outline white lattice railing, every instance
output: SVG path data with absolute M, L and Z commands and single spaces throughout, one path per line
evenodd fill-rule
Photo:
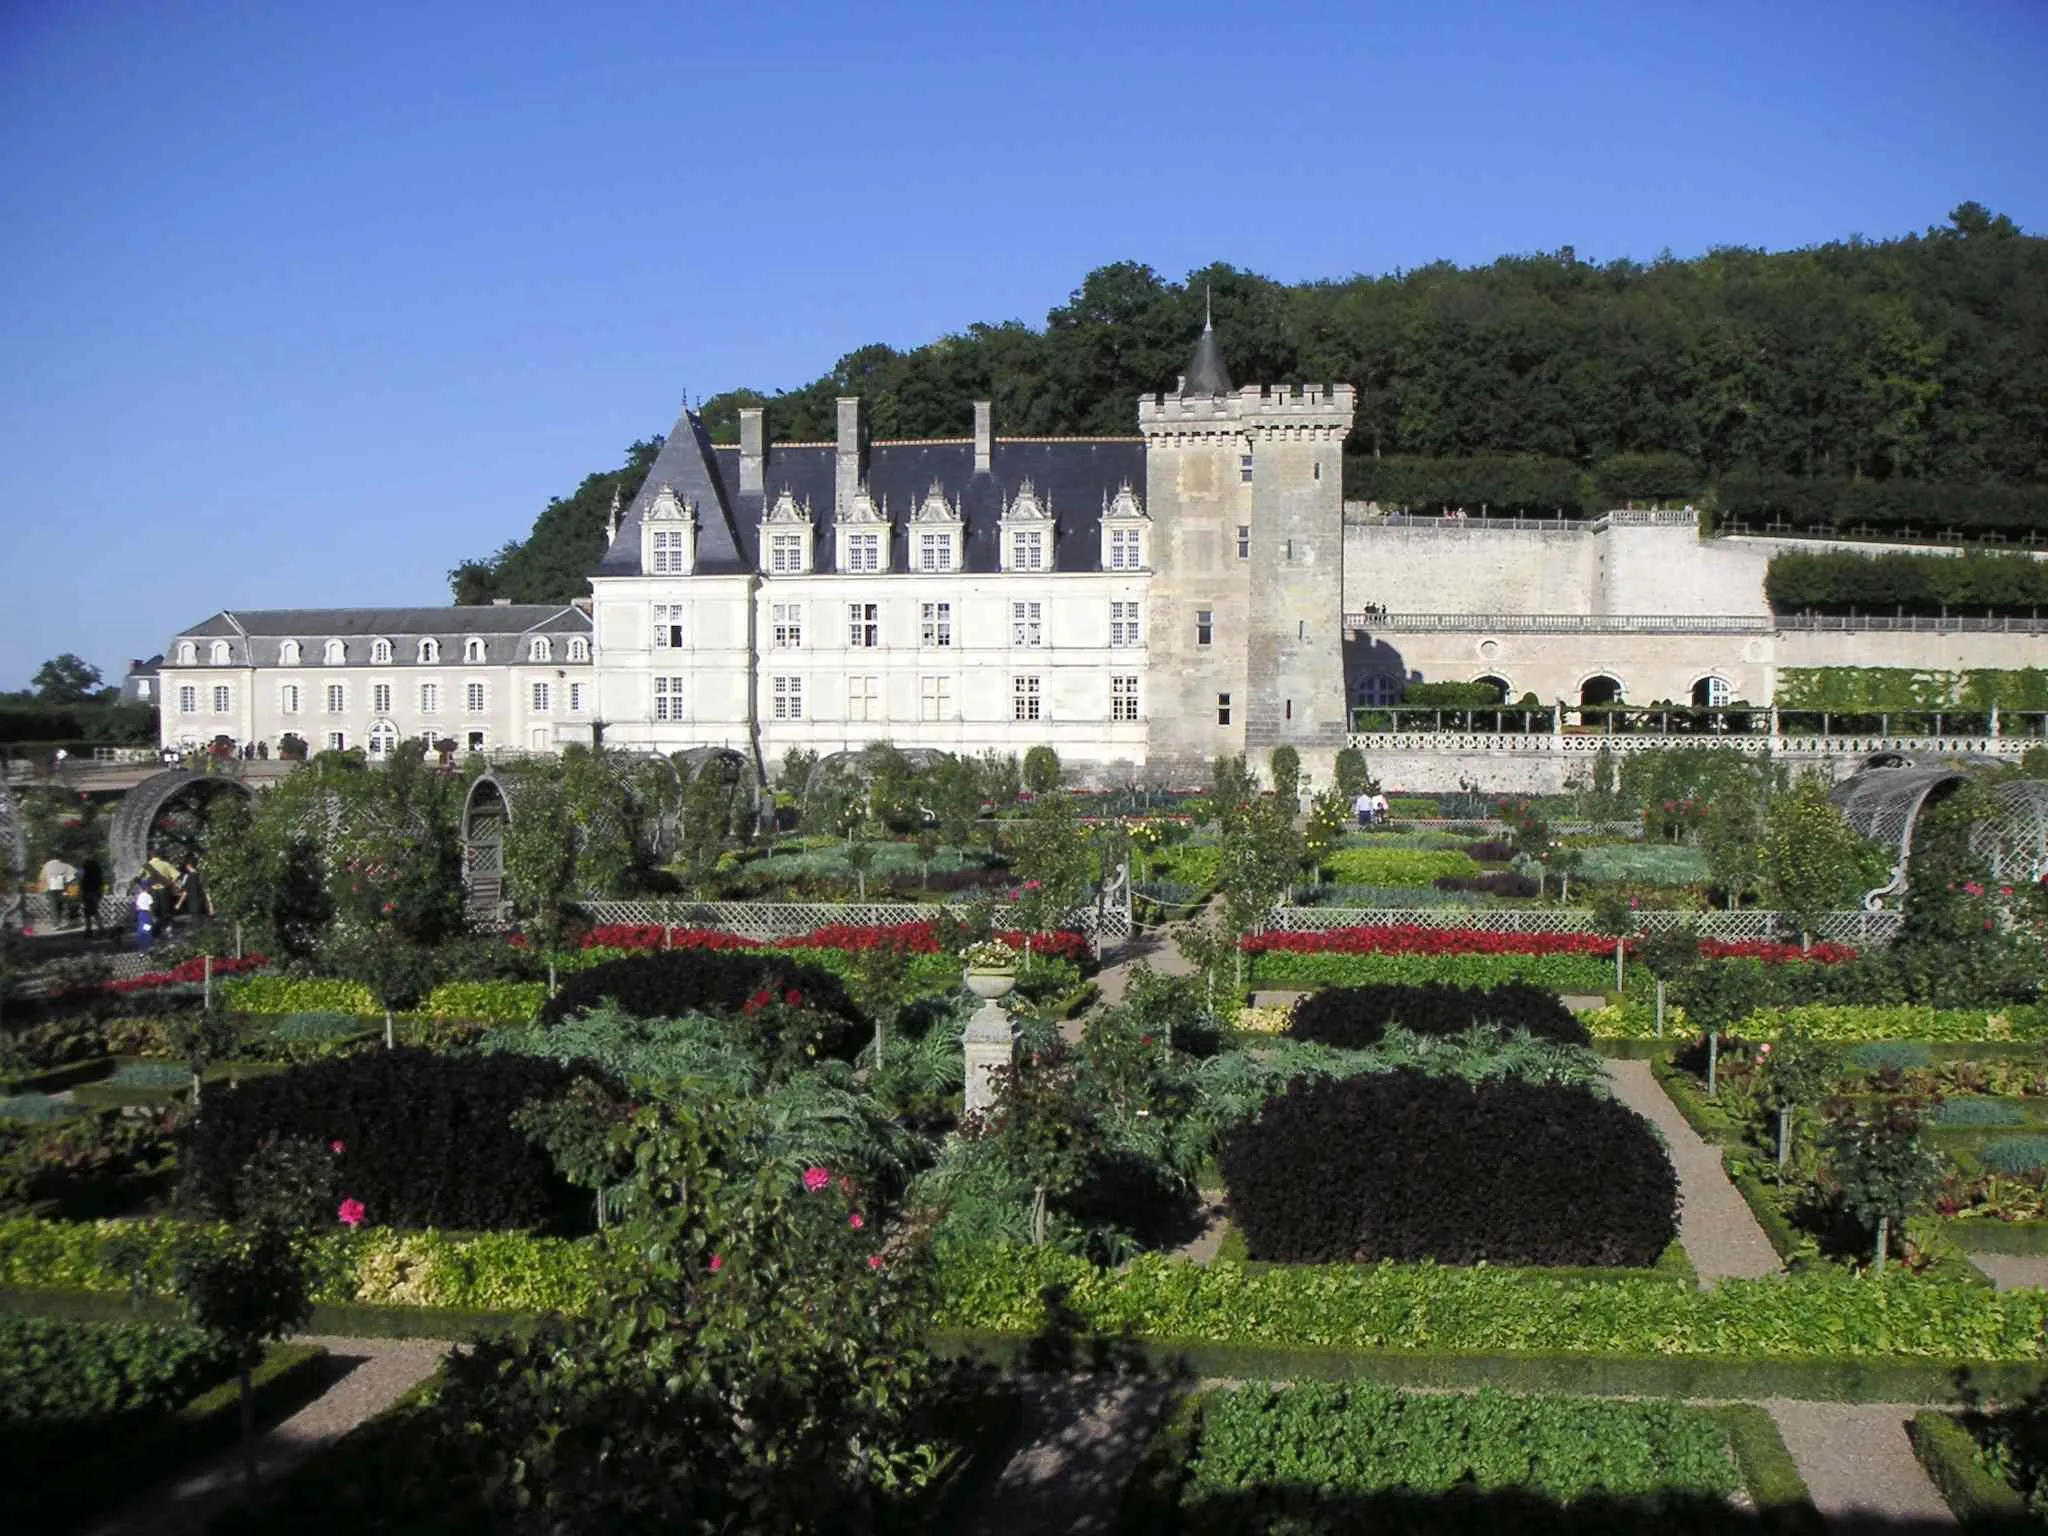
M 27 892 L 20 897 L 22 916 L 25 926 L 36 932 L 45 932 L 59 926 L 56 917 L 56 897 L 46 892 Z M 132 898 L 115 895 L 103 895 L 98 904 L 97 919 L 100 924 L 109 927 L 126 924 L 132 920 Z M 79 901 L 65 901 L 65 921 L 61 926 L 68 929 L 82 926 L 78 916 Z
M 1702 747 L 1759 755 L 1856 757 L 1890 753 L 1939 756 L 1978 755 L 2017 759 L 2041 740 L 2036 737 L 1944 736 L 1703 734 L 1675 736 L 1656 734 L 1507 734 L 1448 731 L 1352 732 L 1347 743 L 1371 756 L 1395 753 L 1450 754 L 1490 754 L 1592 756 L 1604 750 L 1619 756 L 1678 748 Z
M 1478 828 L 1487 833 L 1506 834 L 1512 830 L 1509 824 L 1496 818 L 1388 818 L 1375 825 L 1404 830 L 1442 830 Z M 1644 830 L 1641 820 L 1589 821 L 1566 820 L 1549 824 L 1553 833 L 1562 836 L 1601 836 L 1618 835 L 1640 839 Z
M 1578 909 L 1442 908 L 1371 909 L 1359 908 L 1279 907 L 1270 916 L 1269 929 L 1288 932 L 1315 932 L 1341 928 L 1407 926 L 1514 934 L 1595 932 L 1592 912 Z M 1700 937 L 1728 940 L 1797 938 L 1797 928 L 1779 912 L 1763 910 L 1687 912 L 1657 910 L 1636 913 L 1637 933 L 1660 932 L 1688 922 Z M 1864 945 L 1886 945 L 1895 937 L 1903 917 L 1897 912 L 1842 911 L 1822 916 L 1813 937 Z
M 575 911 L 597 925 L 632 924 L 718 930 L 753 939 L 770 940 L 801 936 L 827 926 L 885 927 L 934 919 L 946 908 L 930 903 L 797 903 L 644 901 L 592 901 L 575 904 Z M 1102 913 L 1102 940 L 1115 941 L 1128 936 L 1129 914 L 1113 906 Z M 1097 927 L 1097 909 L 1092 903 L 1071 913 L 1062 926 L 1094 937 Z

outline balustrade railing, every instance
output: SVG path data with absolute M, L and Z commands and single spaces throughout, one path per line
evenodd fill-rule
M 1451 730 L 1351 732 L 1347 743 L 1371 755 L 1393 753 L 1563 756 L 1632 755 L 1681 747 L 1702 747 L 1760 755 L 1849 758 L 1894 753 L 1910 756 L 1979 756 L 2017 760 L 2040 741 L 2036 737 L 1855 735 L 1622 734 L 1504 734 Z

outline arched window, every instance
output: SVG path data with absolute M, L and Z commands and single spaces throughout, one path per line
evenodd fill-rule
M 187 640 L 179 642 L 176 652 L 177 663 L 182 666 L 188 666 L 195 665 L 197 660 L 197 648 L 195 642 Z
M 438 640 L 427 638 L 419 641 L 418 645 L 417 660 L 423 664 L 438 664 L 439 654 Z
M 389 755 L 397 746 L 398 734 L 395 725 L 387 720 L 380 720 L 373 724 L 369 733 L 368 742 L 369 756 L 373 759 L 380 759 Z
M 331 665 L 340 665 L 346 662 L 346 644 L 339 639 L 331 639 L 325 643 L 323 651 L 324 663 Z
M 1511 696 L 1511 686 L 1508 680 L 1496 674 L 1485 674 L 1473 680 L 1475 684 L 1489 686 L 1497 690 L 1500 702 L 1505 703 Z
M 1625 702 L 1623 683 L 1617 678 L 1604 674 L 1596 674 L 1582 681 L 1580 702 L 1582 706 L 1602 706 L 1619 705 Z
M 209 660 L 212 665 L 228 665 L 231 659 L 231 649 L 229 643 L 224 640 L 216 640 L 211 643 L 209 650 Z
M 300 642 L 294 639 L 287 639 L 280 643 L 279 664 L 286 666 L 296 666 L 301 664 L 302 655 Z
M 464 662 L 479 663 L 485 661 L 485 651 L 484 642 L 479 638 L 472 637 L 465 641 L 464 654 Z
M 389 639 L 379 638 L 374 640 L 372 645 L 371 660 L 373 664 L 382 665 L 390 664 L 392 660 L 392 647 Z
M 1691 702 L 1696 708 L 1724 708 L 1729 705 L 1732 695 L 1731 685 L 1726 680 L 1716 675 L 1709 675 L 1696 680 L 1691 691 Z
M 1390 707 L 1399 701 L 1403 687 L 1401 679 L 1384 673 L 1373 673 L 1360 680 L 1357 691 L 1357 702 L 1360 707 L 1373 708 Z
M 590 658 L 589 640 L 581 636 L 570 638 L 568 652 L 568 659 L 573 662 L 588 662 Z
M 551 643 L 548 638 L 538 636 L 531 639 L 529 650 L 529 660 L 535 663 L 546 663 L 551 661 Z

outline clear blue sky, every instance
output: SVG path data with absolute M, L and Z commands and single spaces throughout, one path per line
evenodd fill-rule
M 1426 3 L 870 5 L 135 3 L 3 0 L 0 35 L 0 688 L 23 685 L 43 657 L 74 649 L 109 672 L 219 608 L 446 602 L 445 570 L 523 534 L 545 501 L 671 422 L 681 393 L 802 384 L 861 343 L 912 345 L 978 320 L 1041 319 L 1094 265 L 1135 258 L 1173 277 L 1219 259 L 1292 281 L 1572 245 L 1587 260 L 1923 229 L 1972 197 L 2037 232 L 2048 228 L 2048 4 L 2041 0 L 1718 0 L 1436 0 Z

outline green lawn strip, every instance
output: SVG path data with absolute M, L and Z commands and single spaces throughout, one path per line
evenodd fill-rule
M 1908 1423 L 1908 1432 L 1916 1457 L 1964 1529 L 1979 1531 L 2039 1531 L 2042 1523 L 2028 1511 L 2024 1498 L 2009 1482 L 1982 1462 L 1974 1436 L 1955 1415 L 1935 1409 L 1919 1413 Z
M 91 1453 L 59 1466 L 39 1465 L 35 1478 L 16 1481 L 0 1501 L 13 1517 L 38 1522 L 31 1528 L 57 1529 L 114 1506 L 238 1443 L 240 1430 L 239 1384 L 231 1377 L 169 1413 L 129 1433 L 103 1439 Z M 322 1349 L 306 1344 L 271 1345 L 252 1376 L 255 1421 L 259 1431 L 281 1421 L 326 1391 L 337 1378 L 337 1363 Z
M 536 1321 L 537 1313 L 347 1303 L 314 1305 L 305 1331 L 311 1334 L 358 1338 L 467 1340 L 480 1334 L 520 1330 Z M 85 1321 L 182 1323 L 186 1315 L 180 1302 L 149 1296 L 136 1299 L 123 1292 L 59 1288 L 0 1286 L 0 1313 Z

